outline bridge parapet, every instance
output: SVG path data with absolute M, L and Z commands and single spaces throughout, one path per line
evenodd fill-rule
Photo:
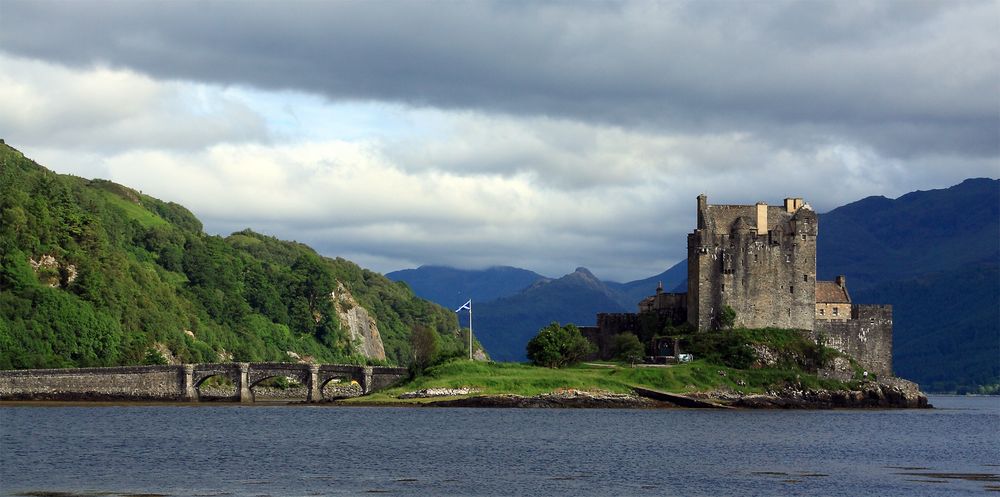
M 322 401 L 322 387 L 333 378 L 351 379 L 358 382 L 365 394 L 393 385 L 406 377 L 409 372 L 404 368 L 395 368 L 352 365 L 325 365 L 286 363 L 201 363 L 197 364 L 24 370 L 12 370 L 0 371 L 0 400 L 117 400 L 198 401 L 200 385 L 211 376 L 223 376 L 230 379 L 237 388 L 237 394 L 233 400 L 253 402 L 253 385 L 267 378 L 281 376 L 297 378 L 308 390 L 307 402 Z

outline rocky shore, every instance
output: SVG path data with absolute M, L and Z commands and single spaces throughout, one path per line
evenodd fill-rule
M 743 394 L 736 392 L 711 392 L 692 394 L 692 397 L 707 399 L 729 406 L 741 408 L 786 409 L 880 408 L 931 408 L 926 395 L 921 392 L 916 384 L 899 378 L 890 378 L 884 380 L 866 383 L 860 390 L 820 390 L 787 388 L 762 394 Z
M 717 391 L 693 393 L 685 395 L 673 395 L 674 401 L 665 400 L 661 395 L 652 395 L 641 389 L 632 394 L 622 394 L 603 391 L 585 391 L 569 389 L 532 396 L 510 395 L 477 395 L 461 398 L 451 398 L 428 402 L 422 405 L 433 407 L 543 408 L 661 408 L 692 407 L 691 403 L 679 401 L 677 399 L 699 403 L 696 407 L 744 408 L 751 409 L 846 409 L 869 408 L 927 408 L 932 407 L 915 383 L 896 378 L 867 383 L 860 390 L 821 390 L 786 388 L 761 394 L 747 394 L 731 391 Z M 399 398 L 435 397 L 438 392 L 412 392 Z M 465 395 L 458 392 L 446 392 L 451 395 Z
M 646 408 L 669 407 L 667 404 L 632 394 L 622 394 L 603 391 L 586 391 L 567 389 L 533 396 L 508 395 L 480 395 L 458 399 L 452 399 L 431 402 L 425 405 L 436 407 L 481 407 L 504 408 Z

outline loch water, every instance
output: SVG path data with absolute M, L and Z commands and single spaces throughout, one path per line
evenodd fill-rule
M 45 406 L 10 404 L 0 405 L 0 496 L 136 495 L 211 496 L 418 495 L 424 496 L 689 495 L 959 496 L 988 494 L 1000 488 L 1000 397 L 932 397 L 933 410 L 843 410 L 819 411 L 551 409 L 463 409 L 296 406 L 179 405 Z

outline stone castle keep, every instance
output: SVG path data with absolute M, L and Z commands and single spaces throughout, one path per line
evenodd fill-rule
M 699 331 L 722 328 L 723 311 L 728 308 L 735 311 L 734 327 L 755 328 L 773 327 L 804 330 L 814 339 L 822 338 L 827 345 L 850 355 L 870 371 L 882 375 L 892 375 L 892 310 L 890 305 L 859 305 L 851 302 L 844 275 L 833 281 L 816 281 L 818 216 L 801 198 L 786 198 L 781 206 L 771 206 L 761 202 L 754 205 L 711 205 L 704 194 L 697 197 L 697 225 L 687 238 L 688 276 L 687 293 L 667 293 L 661 288 L 638 304 L 638 314 L 599 314 L 596 327 L 581 328 L 584 334 L 598 345 L 602 356 L 610 355 L 611 337 L 622 332 L 635 332 L 652 322 L 659 328 L 687 323 Z

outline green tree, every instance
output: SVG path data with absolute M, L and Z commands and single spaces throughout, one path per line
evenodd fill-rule
M 575 364 L 580 362 L 588 355 L 596 352 L 596 347 L 583 336 L 575 325 L 569 324 L 561 327 L 558 323 L 554 322 L 540 330 L 538 334 L 527 343 L 527 356 L 532 363 L 539 366 L 558 368 Z
M 411 345 L 413 353 L 413 367 L 419 373 L 434 362 L 438 355 L 440 347 L 440 340 L 437 333 L 434 330 L 419 324 L 413 326 L 411 337 Z
M 612 344 L 615 359 L 624 362 L 634 365 L 637 362 L 641 361 L 645 353 L 645 348 L 637 336 L 631 333 L 620 333 L 614 337 Z

